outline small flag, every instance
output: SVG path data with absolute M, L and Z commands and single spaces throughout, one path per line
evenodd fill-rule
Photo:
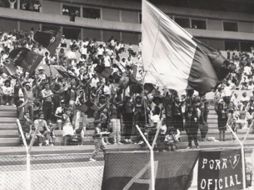
M 59 45 L 61 41 L 62 36 L 61 32 L 56 32 L 52 30 L 53 31 L 49 30 L 51 31 L 37 31 L 34 35 L 34 40 L 36 41 L 44 47 L 47 48 L 51 55 L 54 55 L 55 53 L 55 51 Z
M 200 93 L 203 94 L 210 91 L 218 85 L 234 68 L 231 63 L 226 60 L 218 51 L 196 40 L 192 35 L 182 28 L 156 7 L 144 0 L 142 7 L 142 54 L 144 67 L 147 74 L 145 78 L 145 82 L 152 83 L 160 83 L 168 88 L 177 90 L 178 91 L 184 91 L 189 85 Z
M 12 50 L 9 55 L 10 63 L 6 64 L 7 70 L 13 74 L 16 70 L 16 66 L 18 66 L 24 69 L 24 72 L 28 72 L 31 74 L 33 73 L 42 60 L 43 58 L 44 57 L 26 48 L 17 48 L 13 50 Z
M 103 65 L 98 64 L 95 68 L 94 70 L 96 71 L 98 75 L 104 78 L 107 78 L 112 74 L 113 70 L 111 67 L 106 67 Z

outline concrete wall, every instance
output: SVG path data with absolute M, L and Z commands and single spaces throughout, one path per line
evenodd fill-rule
M 112 37 L 113 37 L 118 40 L 120 40 L 120 32 L 118 31 L 103 30 L 103 41 L 107 41 Z
M 241 32 L 254 32 L 254 29 L 253 31 L 254 27 L 254 23 L 248 22 L 244 22 L 240 21 L 239 23 L 238 21 L 238 31 Z
M 3 32 L 8 32 L 13 31 L 18 29 L 17 21 L 9 19 L 1 18 L 0 19 L 0 31 Z
M 42 12 L 48 14 L 56 14 L 60 15 L 61 13 L 61 4 L 60 2 L 56 2 L 44 0 L 43 2 L 42 0 Z
M 140 12 L 136 11 L 122 10 L 121 13 L 121 19 L 123 22 L 134 23 L 139 23 L 139 13 Z
M 82 36 L 81 32 L 81 29 L 78 27 L 73 28 L 75 27 L 63 27 L 63 36 L 64 34 L 66 38 L 69 39 L 81 39 L 81 34 Z
M 75 22 L 71 22 L 68 16 L 59 15 L 55 14 L 47 14 L 28 11 L 24 11 L 5 8 L 0 8 L 0 18 L 9 18 L 17 20 L 17 18 L 24 20 L 35 22 L 44 23 L 48 23 L 62 25 L 66 25 L 74 27 L 76 27 L 93 28 L 111 30 L 126 31 L 141 32 L 140 26 L 139 24 L 133 23 L 127 23 L 116 21 L 100 20 L 99 18 L 98 20 L 94 19 L 89 19 L 77 17 Z
M 159 6 L 160 9 L 166 13 L 168 13 L 171 15 L 184 15 L 188 17 L 194 17 L 207 18 L 223 20 L 238 21 L 252 21 L 254 20 L 254 16 L 253 14 L 249 14 L 232 12 L 226 11 L 228 12 L 222 11 L 212 11 L 208 10 L 194 9 L 179 7 L 177 7 L 165 5 L 166 6 Z
M 120 9 L 118 8 L 133 10 L 141 10 L 141 1 L 137 1 L 119 0 L 70 0 L 51 0 L 49 1 L 59 2 L 68 3 L 72 2 L 74 4 L 85 5 L 98 6 L 102 7 L 115 8 Z
M 72 0 L 70 4 L 70 0 L 44 0 L 42 6 L 42 13 L 38 13 L 29 11 L 13 10 L 6 8 L 0 8 L 0 25 L 0 31 L 10 31 L 19 27 L 23 30 L 27 30 L 32 27 L 37 28 L 41 22 L 44 25 L 55 25 L 69 27 L 76 27 L 83 28 L 81 34 L 81 38 L 95 38 L 99 40 L 107 40 L 112 34 L 116 38 L 128 43 L 138 43 L 140 40 L 141 27 L 139 23 L 139 14 L 141 7 L 140 2 L 137 2 L 122 0 L 117 1 L 113 0 Z M 177 7 L 170 6 L 166 5 L 167 6 L 158 6 L 165 12 L 174 16 L 181 16 L 189 18 L 196 18 L 205 19 L 207 23 L 207 30 L 188 29 L 189 32 L 195 36 L 200 38 L 205 39 L 215 47 L 220 49 L 224 48 L 224 40 L 227 39 L 253 41 L 254 37 L 254 15 L 239 13 L 203 10 Z M 61 15 L 62 4 L 66 4 L 85 7 L 89 6 L 101 8 L 101 13 L 102 19 L 89 19 L 77 17 L 75 22 L 70 22 L 69 17 Z M 234 21 L 238 23 L 239 32 L 227 32 L 223 31 L 223 21 Z M 18 19 L 21 20 L 20 25 L 16 24 Z M 32 22 L 32 25 L 27 23 Z
M 223 39 L 212 39 L 202 38 L 198 38 L 199 40 L 216 49 L 221 49 L 219 50 L 223 49 L 221 50 L 225 49 L 225 44 Z
M 138 33 L 128 32 L 122 32 L 122 40 L 124 43 L 133 44 L 138 44 L 140 40 L 139 38 L 139 34 Z
M 102 8 L 102 18 L 103 20 L 116 21 L 120 21 L 120 11 L 118 9 L 106 8 Z
M 87 39 L 85 38 L 91 39 L 102 40 L 101 31 L 101 30 L 89 28 L 83 28 L 83 39 Z
M 207 19 L 207 29 L 210 30 L 223 30 L 223 24 L 221 20 L 213 19 Z
M 32 22 L 20 21 L 20 30 L 25 31 L 30 31 L 31 28 L 34 28 L 35 31 L 40 29 L 39 23 Z

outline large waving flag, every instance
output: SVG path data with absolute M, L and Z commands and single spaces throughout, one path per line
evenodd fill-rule
M 216 87 L 221 80 L 223 80 L 234 67 L 216 50 L 194 39 L 192 35 L 182 28 L 161 11 L 147 1 L 143 0 L 142 9 L 142 52 L 144 67 L 147 72 L 145 78 L 145 82 L 150 83 L 159 83 L 164 86 L 179 91 L 183 91 L 189 86 L 203 94 Z
M 61 42 L 62 34 L 61 32 L 58 32 L 50 30 L 51 31 L 37 31 L 34 35 L 34 40 L 36 41 L 44 47 L 47 48 L 51 55 L 54 55 L 56 50 L 60 43 Z
M 105 154 L 105 163 L 103 179 L 102 186 L 101 190 L 147 190 L 151 189 L 150 164 L 149 152 L 121 152 L 117 152 L 109 152 Z M 155 190 L 188 190 L 192 183 L 193 170 L 199 155 L 198 151 L 188 151 L 184 152 L 155 152 Z
M 15 75 L 16 71 L 16 67 L 18 66 L 24 69 L 24 72 L 28 72 L 31 74 L 33 74 L 35 70 L 42 60 L 43 58 L 44 57 L 26 48 L 22 47 L 21 48 L 17 48 L 11 51 L 9 55 L 9 59 L 11 60 L 9 63 L 5 65 L 7 70 L 11 75 Z

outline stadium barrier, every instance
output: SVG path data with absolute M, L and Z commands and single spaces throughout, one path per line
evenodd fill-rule
M 24 146 L 20 151 L 10 155 L 3 156 L 0 163 L 3 166 L 0 170 L 0 189 L 9 190 L 17 189 L 32 190 L 45 190 L 52 189 L 56 190 L 83 189 L 90 189 L 97 190 L 101 189 L 103 169 L 104 162 L 102 153 L 99 153 L 97 162 L 89 162 L 89 158 L 91 154 L 91 150 L 95 148 L 91 145 L 89 151 L 84 150 L 84 146 L 72 146 L 69 148 L 66 146 L 61 148 L 49 146 L 41 147 L 38 149 L 33 147 L 33 143 L 35 138 L 35 134 L 29 144 L 27 144 L 20 122 L 17 119 L 17 123 Z
M 24 146 L 20 148 L 19 153 L 2 155 L 0 163 L 0 189 L 30 189 L 34 190 L 61 189 L 86 189 L 97 190 L 101 189 L 105 190 L 109 189 L 112 190 L 113 183 L 104 181 L 107 179 L 118 181 L 121 179 L 114 177 L 128 177 L 123 179 L 125 184 L 130 184 L 123 190 L 126 190 L 135 183 L 146 184 L 145 189 L 149 186 L 151 190 L 153 185 L 162 184 L 173 184 L 174 190 L 177 190 L 177 187 L 182 188 L 181 184 L 186 184 L 190 190 L 198 189 L 199 185 L 208 185 L 208 179 L 202 178 L 198 183 L 198 171 L 199 173 L 198 163 L 194 164 L 196 161 L 198 150 L 187 150 L 172 152 L 152 152 L 155 145 L 155 140 L 151 142 L 146 141 L 147 145 L 150 149 L 135 151 L 124 151 L 118 150 L 114 152 L 106 152 L 105 157 L 105 162 L 110 161 L 111 165 L 104 165 L 104 161 L 102 152 L 98 157 L 97 162 L 88 162 L 91 152 L 86 152 L 83 146 L 74 146 L 67 149 L 64 147 L 60 148 L 52 147 L 41 147 L 37 149 L 27 144 L 23 135 L 21 124 L 17 121 L 21 136 L 23 140 Z M 235 181 L 236 184 L 241 182 L 244 186 L 245 178 L 250 179 L 246 182 L 251 184 L 252 178 L 252 172 L 244 171 L 245 167 L 240 169 L 242 177 L 239 172 L 238 178 Z M 243 165 L 245 160 L 243 156 L 243 160 L 239 159 L 239 166 Z M 158 136 L 158 129 L 155 135 Z M 138 127 L 137 131 L 141 132 Z M 143 188 L 136 187 L 140 190 Z M 141 136 L 145 139 L 145 135 Z M 241 156 L 243 154 L 240 149 Z M 133 164 L 137 161 L 137 165 Z M 193 174 L 189 171 L 193 170 Z M 238 152 L 233 154 L 240 154 Z M 128 173 L 130 171 L 133 173 Z

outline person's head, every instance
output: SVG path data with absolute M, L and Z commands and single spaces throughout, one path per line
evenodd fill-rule
M 4 86 L 10 87 L 10 81 L 8 80 L 6 80 L 4 84 L 6 85 Z
M 160 111 L 161 111 L 159 107 L 157 106 L 156 106 L 153 111 L 153 115 L 160 115 Z
M 179 96 L 175 96 L 174 101 L 175 99 L 175 102 L 179 103 L 180 101 Z
M 99 102 L 103 104 L 106 103 L 106 97 L 103 95 L 101 95 L 99 99 Z
M 25 117 L 30 118 L 30 116 L 29 112 L 25 112 Z
M 39 74 L 43 74 L 44 73 L 44 69 L 41 65 L 38 69 Z
M 194 89 L 190 88 L 187 88 L 186 91 L 187 96 L 189 97 L 193 96 L 194 92 Z
M 45 87 L 46 90 L 49 90 L 50 87 L 48 83 L 46 83 L 44 87 Z
M 31 87 L 29 83 L 26 83 L 25 86 L 26 90 L 29 90 L 27 91 L 31 90 Z
M 69 116 L 71 116 L 72 112 L 71 108 L 67 108 L 66 110 L 66 114 Z
M 63 100 L 60 101 L 60 106 L 62 106 L 63 107 L 65 103 L 65 101 Z
M 64 53 L 64 49 L 62 47 L 60 50 L 60 53 Z
M 81 96 L 84 95 L 84 90 L 82 88 L 79 92 L 80 97 Z
M 40 113 L 39 118 L 39 119 L 43 120 L 41 119 L 44 119 L 44 114 L 42 113 Z
M 142 102 L 142 98 L 139 94 L 137 97 L 136 95 L 135 102 L 137 104 L 141 104 Z

